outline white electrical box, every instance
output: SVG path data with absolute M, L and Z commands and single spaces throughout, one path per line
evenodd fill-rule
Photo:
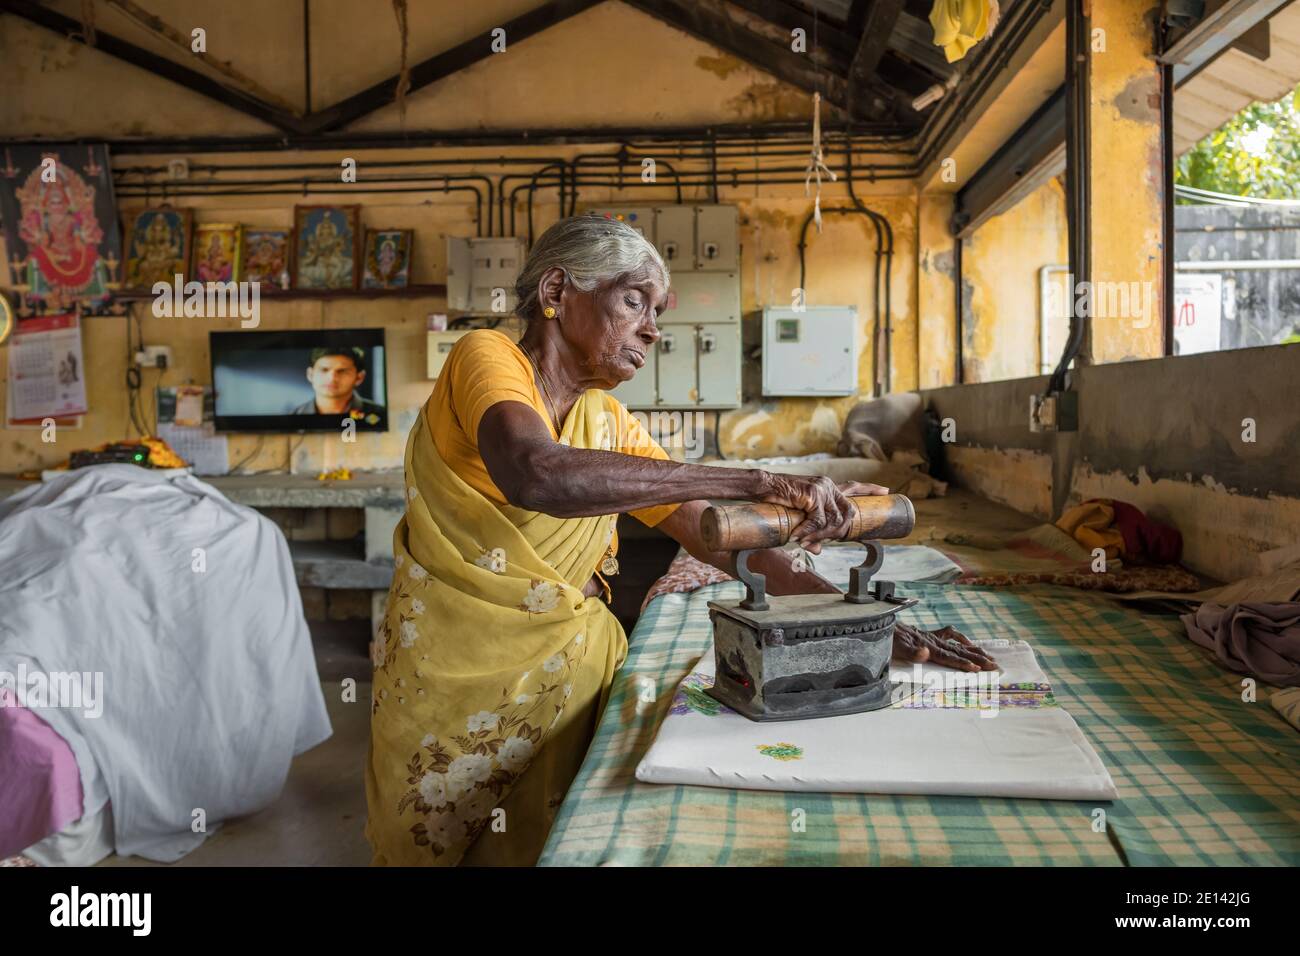
M 655 243 L 671 274 L 694 268 L 694 241 L 696 218 L 695 207 L 685 205 L 655 207 Z
M 673 274 L 668 308 L 659 316 L 660 340 L 647 356 L 647 362 L 631 381 L 621 384 L 611 393 L 630 408 L 721 409 L 740 406 L 742 368 L 740 282 L 739 272 L 685 272 Z
M 426 331 L 426 363 L 428 379 L 436 379 L 441 373 L 450 352 L 457 342 L 474 329 L 470 328 L 436 331 L 432 330 Z M 495 328 L 517 343 L 522 336 L 522 330 L 516 322 L 504 322 Z
M 709 205 L 695 207 L 695 269 L 703 271 L 723 271 L 736 270 L 739 266 L 738 218 L 736 206 Z
M 736 206 L 692 204 L 663 204 L 655 206 L 602 206 L 590 208 L 586 212 L 629 223 L 657 247 L 671 274 L 668 306 L 658 319 L 662 337 L 634 378 L 614 389 L 612 394 L 631 409 L 721 409 L 738 407 L 741 399 L 741 312 L 738 213 Z
M 656 246 L 674 276 L 680 273 L 697 271 L 734 272 L 739 268 L 738 208 L 730 205 L 677 204 L 653 206 L 597 206 L 585 210 L 590 213 L 626 222 L 641 233 Z
M 855 395 L 858 391 L 858 320 L 856 308 L 824 306 L 796 310 L 792 308 L 766 308 L 763 315 L 762 378 L 764 396 L 801 396 L 810 397 Z
M 449 309 L 470 314 L 511 314 L 516 306 L 515 283 L 525 259 L 526 249 L 523 238 L 464 238 L 447 236 L 447 296 Z
M 587 212 L 608 218 L 623 221 L 634 228 L 653 244 L 656 240 L 656 232 L 655 209 L 651 207 L 623 207 L 603 206 L 590 208 Z
M 456 343 L 471 330 L 427 331 L 426 348 L 427 378 L 436 379 L 440 374 L 450 352 Z

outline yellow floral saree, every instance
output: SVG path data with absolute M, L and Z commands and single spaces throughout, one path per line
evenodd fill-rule
M 408 442 L 405 462 L 408 508 L 394 535 L 395 573 L 384 623 L 376 639 L 370 752 L 365 775 L 369 813 L 367 831 L 378 865 L 533 864 L 540 853 L 556 811 L 585 754 L 613 677 L 628 651 L 624 631 L 604 604 L 581 593 L 613 538 L 615 516 L 563 519 L 493 503 L 463 481 L 440 456 L 427 423 L 423 410 Z M 560 440 L 577 448 L 610 448 L 609 421 L 602 391 L 586 392 L 567 417 Z

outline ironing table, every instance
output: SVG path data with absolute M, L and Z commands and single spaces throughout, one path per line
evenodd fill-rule
M 1110 802 L 858 794 L 787 793 L 639 783 L 633 775 L 673 698 L 672 691 L 711 644 L 708 601 L 737 600 L 745 589 L 736 581 L 654 598 L 629 636 L 630 650 L 583 766 L 559 811 L 539 865 L 1286 865 L 1300 864 L 1300 736 L 1266 703 L 1267 687 L 1255 703 L 1242 702 L 1241 676 L 1222 671 L 1207 654 L 1184 638 L 1178 617 L 1128 608 L 1103 595 L 1054 586 L 995 588 L 899 583 L 900 594 L 920 600 L 907 619 L 927 629 L 950 623 L 971 636 L 1017 638 L 1031 643 L 1061 705 L 1073 715 L 1112 775 L 1121 799 Z M 655 703 L 636 706 L 646 676 L 659 688 Z M 805 811 L 803 833 L 790 826 L 795 808 Z

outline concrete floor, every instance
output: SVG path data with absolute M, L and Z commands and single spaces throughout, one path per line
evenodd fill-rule
M 109 856 L 99 866 L 368 866 L 372 855 L 363 831 L 366 815 L 363 769 L 369 735 L 370 683 L 358 683 L 355 703 L 343 703 L 340 680 L 322 680 L 322 687 L 334 733 L 327 741 L 294 759 L 283 793 L 275 804 L 254 815 L 226 823 L 196 850 L 174 864 L 159 864 L 136 857 Z M 369 664 L 363 660 L 364 673 L 369 674 Z

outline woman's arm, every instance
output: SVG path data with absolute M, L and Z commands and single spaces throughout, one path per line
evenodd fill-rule
M 648 458 L 609 451 L 575 449 L 555 441 L 536 410 L 520 402 L 504 401 L 492 405 L 483 416 L 478 431 L 479 451 L 490 477 L 511 504 L 562 518 L 620 513 L 654 506 L 714 498 L 729 498 L 782 504 L 805 513 L 806 517 L 790 537 L 806 546 L 842 535 L 852 514 L 852 506 L 830 478 L 773 474 L 760 470 L 719 468 Z
M 833 583 L 810 569 L 801 572 L 793 570 L 791 553 L 777 547 L 754 552 L 748 562 L 749 569 L 766 575 L 765 589 L 769 594 L 778 595 L 813 593 L 842 593 Z M 709 501 L 696 500 L 687 502 L 658 524 L 658 528 L 673 538 L 694 557 L 723 571 L 736 578 L 736 552 L 712 551 L 703 542 L 700 530 L 700 517 L 709 506 Z

